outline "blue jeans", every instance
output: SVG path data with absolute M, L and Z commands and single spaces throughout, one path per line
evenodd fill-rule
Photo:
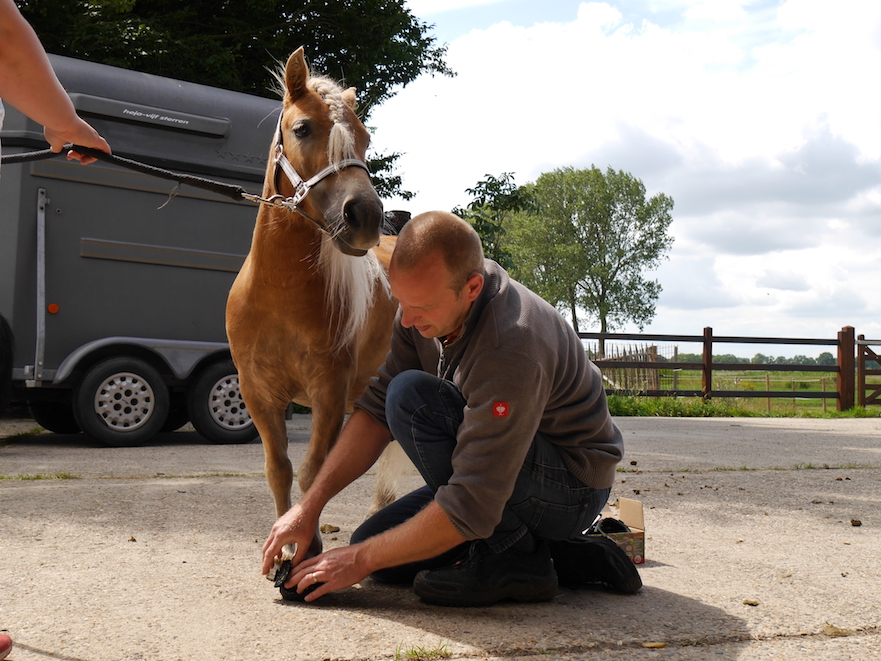
M 452 454 L 457 442 L 457 432 L 464 418 L 465 399 L 453 383 L 419 370 L 401 372 L 391 381 L 387 394 L 386 413 L 389 428 L 425 480 L 426 485 L 391 504 L 364 522 L 352 536 L 353 544 L 404 522 L 430 502 L 439 487 L 446 484 L 452 475 Z M 611 489 L 595 489 L 586 485 L 569 472 L 556 446 L 538 433 L 533 440 L 517 478 L 512 495 L 504 507 L 501 520 L 486 542 L 495 553 L 502 553 L 528 534 L 547 541 L 578 539 L 591 524 L 607 501 Z M 450 552 L 422 564 L 422 569 L 443 566 L 451 561 Z

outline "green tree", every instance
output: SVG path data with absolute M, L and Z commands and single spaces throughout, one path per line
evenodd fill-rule
M 826 366 L 835 365 L 837 362 L 835 356 L 830 352 L 823 352 L 818 355 L 817 364 Z
M 574 329 L 579 330 L 578 310 L 583 310 L 599 323 L 600 332 L 610 332 L 631 321 L 641 329 L 654 317 L 656 301 L 661 290 L 659 282 L 644 277 L 644 272 L 656 268 L 674 241 L 668 232 L 674 200 L 662 193 L 647 199 L 644 184 L 631 174 L 610 168 L 604 173 L 596 167 L 578 170 L 569 167 L 542 174 L 529 190 L 534 206 L 525 214 L 520 214 L 511 249 L 516 261 L 515 276 L 560 309 L 569 312 Z
M 312 68 L 358 89 L 360 116 L 366 121 L 372 110 L 422 73 L 454 75 L 444 62 L 446 46 L 438 46 L 430 32 L 432 26 L 417 20 L 401 0 L 187 0 L 15 0 L 25 18 L 32 24 L 48 52 L 268 97 L 275 96 L 267 70 L 302 45 Z M 406 198 L 412 194 L 400 190 L 400 178 L 395 179 L 394 168 L 398 152 L 371 158 L 372 171 L 381 175 L 374 182 Z
M 747 359 L 741 358 L 729 353 L 730 354 L 722 354 L 713 356 L 713 362 L 716 363 L 734 364 L 741 363 L 747 363 L 750 361 Z
M 528 208 L 529 198 L 525 191 L 514 183 L 514 173 L 505 172 L 498 177 L 488 174 L 472 188 L 465 190 L 473 199 L 465 209 L 457 208 L 453 211 L 469 222 L 481 237 L 485 256 L 496 261 L 506 269 L 512 270 L 514 263 L 510 253 L 505 246 L 506 242 L 506 235 L 512 219 L 515 214 Z

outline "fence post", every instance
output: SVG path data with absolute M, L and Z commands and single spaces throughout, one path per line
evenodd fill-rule
M 862 407 L 866 407 L 866 357 L 865 346 L 861 342 L 865 340 L 865 335 L 861 334 L 857 337 L 858 341 L 856 349 L 857 393 L 857 404 Z
M 838 334 L 838 352 L 837 363 L 839 370 L 837 377 L 837 389 L 839 394 L 838 405 L 838 411 L 845 411 L 854 407 L 855 383 L 855 332 L 852 326 L 844 326 Z
M 703 351 L 702 355 L 703 361 L 702 387 L 703 399 L 708 400 L 712 398 L 712 327 L 705 327 L 703 330 Z
M 672 373 L 672 383 L 674 391 L 678 390 L 678 373 L 679 369 L 675 368 Z M 675 345 L 673 351 L 673 362 L 679 362 L 678 351 L 678 345 Z

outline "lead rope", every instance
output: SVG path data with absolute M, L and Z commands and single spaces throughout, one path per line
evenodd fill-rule
M 66 144 L 63 151 L 72 149 L 80 153 L 145 174 L 190 185 L 199 188 L 217 193 L 236 200 L 247 199 L 252 195 L 239 186 L 215 181 L 182 173 L 175 172 L 87 147 Z M 58 155 L 63 152 L 54 152 L 50 149 L 14 155 L 2 156 L 1 163 L 18 163 L 39 160 L 44 160 Z
M 71 150 L 148 175 L 185 184 L 220 194 L 237 201 L 241 200 L 283 208 L 302 215 L 323 228 L 322 224 L 309 216 L 299 209 L 299 204 L 312 188 L 325 178 L 342 169 L 354 166 L 362 168 L 369 172 L 367 165 L 357 159 L 346 159 L 335 165 L 328 166 L 307 181 L 301 179 L 280 149 L 275 157 L 276 167 L 280 166 L 296 188 L 294 196 L 288 197 L 278 194 L 266 198 L 254 193 L 250 193 L 240 186 L 216 181 L 183 173 L 175 172 L 91 148 L 70 144 L 66 144 L 63 151 Z M 0 163 L 9 164 L 48 159 L 57 156 L 63 152 L 55 152 L 50 149 L 19 154 L 0 156 Z

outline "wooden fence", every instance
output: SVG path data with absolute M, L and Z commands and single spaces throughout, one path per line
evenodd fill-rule
M 881 404 L 879 400 L 881 396 L 881 383 L 867 383 L 867 376 L 881 376 L 881 357 L 870 347 L 875 346 L 881 346 L 881 340 L 867 340 L 863 335 L 859 335 L 857 339 L 857 385 L 858 405 L 864 407 L 871 404 Z
M 649 366 L 659 362 L 658 346 L 654 345 L 638 345 L 622 346 L 614 345 L 607 348 L 601 360 L 597 349 L 587 348 L 588 358 L 595 363 L 602 362 L 606 367 L 602 369 L 602 376 L 607 388 L 613 391 L 629 391 L 660 390 L 660 371 Z M 638 367 L 626 367 L 634 364 Z
M 844 326 L 834 339 L 714 336 L 711 327 L 704 328 L 702 335 L 684 335 L 580 332 L 581 339 L 672 343 L 681 342 L 702 344 L 702 362 L 660 361 L 655 353 L 654 360 L 632 360 L 627 357 L 615 356 L 613 360 L 598 357 L 593 361 L 604 374 L 615 374 L 623 369 L 652 370 L 657 374 L 659 370 L 700 370 L 702 374 L 702 390 L 663 389 L 643 386 L 635 388 L 621 387 L 613 376 L 606 377 L 607 394 L 638 394 L 642 396 L 675 396 L 711 398 L 715 397 L 792 398 L 794 393 L 784 390 L 714 390 L 713 385 L 713 371 L 819 372 L 834 373 L 836 377 L 836 390 L 827 392 L 799 392 L 798 398 L 836 399 L 838 411 L 848 410 L 856 405 L 881 404 L 881 384 L 866 383 L 866 376 L 881 375 L 881 357 L 871 350 L 871 346 L 881 346 L 881 340 L 866 340 L 861 334 L 857 340 L 853 326 Z M 742 344 L 812 345 L 836 347 L 837 359 L 835 365 L 812 365 L 745 363 L 713 363 L 713 345 L 725 343 Z

